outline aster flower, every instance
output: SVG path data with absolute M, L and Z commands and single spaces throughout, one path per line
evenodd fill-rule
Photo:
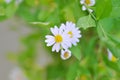
M 65 31 L 66 35 L 67 33 L 70 39 L 71 45 L 72 43 L 75 47 L 77 44 L 78 41 L 79 43 L 79 38 L 83 35 L 79 34 L 81 33 L 79 29 L 80 28 L 77 28 L 75 24 L 71 22 L 66 22 L 66 24 L 61 24 L 61 28 Z
M 87 10 L 86 6 L 91 7 L 89 6 L 94 6 L 95 4 L 95 0 L 80 0 L 80 4 L 84 5 L 82 7 L 83 12 L 84 11 Z M 89 12 L 93 12 L 93 10 L 89 8 L 89 10 L 88 8 Z
M 65 50 L 61 50 L 61 57 L 64 61 L 65 60 L 71 57 L 71 51 L 67 49 Z
M 23 73 L 19 68 L 15 68 L 11 73 L 10 76 L 10 80 L 27 80 L 27 79 Z
M 47 46 L 52 46 L 53 44 L 52 51 L 60 52 L 58 51 L 63 48 L 64 49 L 68 49 L 66 48 L 71 47 L 71 43 L 69 41 L 69 36 L 66 34 L 64 32 L 62 28 L 63 27 L 59 28 L 56 26 L 55 27 L 50 29 L 53 35 L 46 35 L 46 40 L 45 41 L 47 44 Z
M 117 60 L 117 58 L 111 54 L 113 53 L 108 49 L 107 48 L 108 55 L 108 59 L 111 61 L 116 62 Z

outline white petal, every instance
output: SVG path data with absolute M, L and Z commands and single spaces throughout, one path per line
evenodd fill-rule
M 79 42 L 79 39 L 77 38 L 74 40 L 77 42 Z
M 73 45 L 76 46 L 77 45 L 76 41 L 72 41 Z
M 54 37 L 50 35 L 47 35 L 46 38 L 48 38 L 44 41 L 47 43 L 47 46 L 50 46 L 54 44 L 55 42 Z
M 69 39 L 69 41 L 65 41 L 65 43 L 68 48 L 72 47 L 72 45 L 70 41 Z
M 86 9 L 86 7 L 84 6 L 82 6 L 82 10 L 85 11 Z
M 56 44 L 54 44 L 52 48 L 52 52 L 54 52 L 56 49 Z
M 80 0 L 80 4 L 84 4 L 84 0 Z
M 70 22 L 67 21 L 66 24 L 66 28 L 69 28 L 70 26 Z
M 112 54 L 110 50 L 108 49 L 107 48 L 108 54 L 108 59 L 111 60 L 112 56 Z
M 50 35 L 46 35 L 45 38 L 49 38 L 53 39 L 54 37 Z
M 56 52 L 59 52 L 60 48 L 60 44 L 58 43 L 56 43 Z
M 68 49 L 68 47 L 65 43 L 61 43 L 62 48 L 64 49 Z
M 60 45 L 61 44 L 57 43 L 53 45 L 52 49 L 53 53 L 54 51 L 59 52 L 60 48 Z
M 79 34 L 75 36 L 78 38 L 81 38 L 83 36 Z
M 66 46 L 71 47 L 72 45 L 70 42 L 70 40 L 69 35 L 64 34 L 63 39 L 64 37 L 64 41 L 63 42 Z
M 66 26 L 62 23 L 60 27 L 60 30 L 65 30 Z
M 54 29 L 56 32 L 57 35 L 59 33 L 59 29 L 56 25 Z
M 58 28 L 56 25 L 54 28 L 50 28 L 51 31 L 53 35 L 59 34 L 58 33 L 59 29 Z
M 55 42 L 56 41 L 52 41 L 48 43 L 47 42 L 47 46 L 52 46 Z
M 46 43 L 53 42 L 54 41 L 55 43 L 55 39 L 53 38 L 49 38 L 45 40 Z
M 88 6 L 94 6 L 95 4 L 95 0 L 90 0 L 91 4 Z
M 61 53 L 61 55 L 64 55 L 64 50 L 62 48 Z
M 60 34 L 62 34 L 64 32 L 65 28 L 64 26 L 60 26 L 59 33 Z

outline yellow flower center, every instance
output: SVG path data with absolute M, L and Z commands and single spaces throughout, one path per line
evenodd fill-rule
M 85 3 L 88 5 L 91 3 L 90 0 L 85 0 Z
M 69 53 L 67 52 L 65 52 L 64 55 L 65 58 L 68 58 L 69 57 Z
M 68 33 L 70 36 L 71 39 L 73 36 L 73 35 L 72 31 L 70 31 Z
M 118 59 L 114 56 L 112 56 L 111 61 L 116 62 L 117 60 Z
M 56 35 L 55 38 L 55 42 L 58 43 L 62 42 L 63 40 L 63 39 L 61 35 Z

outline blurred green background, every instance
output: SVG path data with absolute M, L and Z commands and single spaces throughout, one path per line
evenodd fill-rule
M 3 80 L 9 80 L 9 76 L 11 69 L 12 69 L 17 66 L 23 71 L 25 76 L 30 80 L 120 80 L 120 61 L 114 62 L 109 60 L 108 58 L 107 49 L 109 48 L 115 57 L 119 59 L 120 57 L 120 1 L 118 0 L 96 0 L 96 5 L 93 7 L 91 7 L 94 11 L 92 15 L 86 11 L 82 11 L 81 9 L 82 5 L 80 4 L 80 0 L 9 0 L 0 0 L 0 69 L 0 79 Z M 51 34 L 49 28 L 54 26 L 55 25 L 61 26 L 60 25 L 61 23 L 65 23 L 67 21 L 71 21 L 75 23 L 80 28 L 82 36 L 78 45 L 71 48 L 72 54 L 73 54 L 71 58 L 65 61 L 60 58 L 60 54 L 51 51 L 51 47 L 46 47 L 45 40 L 45 35 L 50 34 Z M 96 18 L 96 19 L 92 16 L 93 14 Z M 81 24 L 85 24 L 82 27 Z M 89 18 L 90 20 L 87 19 Z

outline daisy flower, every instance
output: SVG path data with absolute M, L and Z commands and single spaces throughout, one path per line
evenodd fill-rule
M 71 51 L 67 49 L 65 50 L 61 50 L 61 57 L 64 61 L 65 60 L 71 57 Z
M 108 55 L 108 59 L 111 61 L 116 62 L 117 60 L 117 58 L 111 54 L 113 53 L 108 49 L 107 48 Z
M 52 47 L 52 51 L 54 51 L 59 52 L 61 49 L 61 55 L 60 55 L 63 60 L 65 60 L 71 57 L 71 51 L 68 49 L 73 46 L 72 45 L 76 46 L 77 44 L 78 41 L 79 43 L 79 38 L 80 38 L 83 36 L 79 33 L 81 33 L 79 29 L 80 28 L 77 28 L 75 24 L 71 22 L 66 22 L 65 24 L 61 24 L 60 28 L 59 29 L 56 25 L 54 28 L 50 28 L 51 31 L 53 35 L 47 35 L 45 36 L 46 38 L 45 42 L 47 43 L 47 46 L 54 46 Z
M 86 6 L 91 7 L 89 6 L 94 6 L 95 4 L 95 0 L 80 0 L 80 4 L 84 5 L 82 7 L 83 12 L 84 11 L 87 10 Z M 87 9 L 90 11 L 88 12 L 93 12 L 93 10 L 91 9 Z
M 11 73 L 10 76 L 10 80 L 27 80 L 27 79 L 23 73 L 19 68 L 15 68 Z
M 66 35 L 67 33 L 70 39 L 71 45 L 72 43 L 75 47 L 77 44 L 78 41 L 79 43 L 79 37 L 80 39 L 82 35 L 79 33 L 81 33 L 79 29 L 78 29 L 74 23 L 70 22 L 66 22 L 66 24 L 61 24 L 61 28 L 65 31 Z
M 52 46 L 53 44 L 52 51 L 60 52 L 58 51 L 63 48 L 64 49 L 68 49 L 66 48 L 71 47 L 71 43 L 69 41 L 69 36 L 66 34 L 65 33 L 62 28 L 63 27 L 59 28 L 56 26 L 55 27 L 50 29 L 53 35 L 47 35 L 45 36 L 46 38 L 45 42 L 47 43 L 47 46 Z

